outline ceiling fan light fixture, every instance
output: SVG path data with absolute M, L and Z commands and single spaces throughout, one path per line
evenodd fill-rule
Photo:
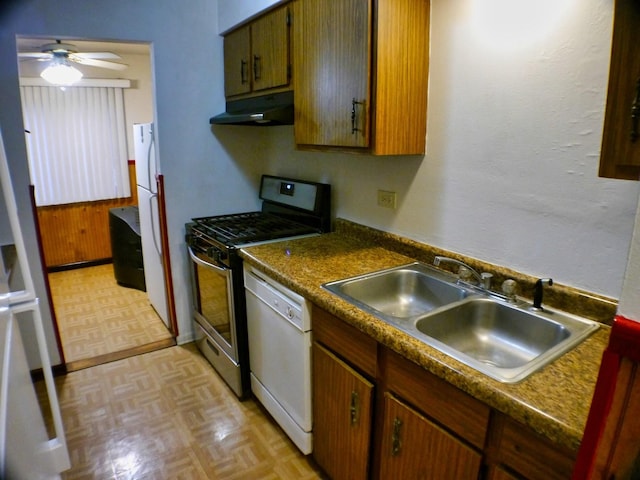
M 79 81 L 83 76 L 82 72 L 70 65 L 67 59 L 63 57 L 55 57 L 51 64 L 44 69 L 40 76 L 46 81 L 57 86 L 70 86 Z

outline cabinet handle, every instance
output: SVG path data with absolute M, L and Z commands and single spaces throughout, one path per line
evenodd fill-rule
M 631 109 L 631 113 L 632 129 L 630 135 L 631 142 L 635 142 L 638 138 L 639 134 L 638 130 L 640 118 L 640 77 L 636 84 L 636 93 Z
M 257 55 L 253 55 L 253 64 L 254 80 L 259 80 L 261 77 L 261 73 L 259 69 L 261 57 Z
M 356 125 L 356 105 L 362 105 L 365 103 L 363 102 L 359 102 L 354 98 L 352 99 L 351 120 L 351 127 L 352 125 L 351 133 L 354 134 L 359 130 Z
M 402 425 L 402 421 L 396 417 L 394 420 L 392 435 L 392 441 L 391 456 L 397 456 L 400 452 L 401 445 L 400 434 L 400 429 Z
M 241 83 L 243 84 L 247 83 L 248 79 L 247 78 L 247 70 L 248 62 L 244 60 L 241 59 L 241 72 L 240 70 L 241 76 Z
M 358 392 L 352 391 L 351 395 L 350 410 L 350 422 L 352 426 L 356 425 L 358 423 L 360 411 L 359 400 Z

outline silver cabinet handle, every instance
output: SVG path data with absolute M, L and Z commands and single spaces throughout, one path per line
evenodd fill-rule
M 401 443 L 400 434 L 400 430 L 402 425 L 402 421 L 396 417 L 394 420 L 392 435 L 392 444 L 391 455 L 396 456 L 400 453 Z
M 351 395 L 350 410 L 350 422 L 353 427 L 358 423 L 360 411 L 359 399 L 359 395 L 356 391 L 352 391 Z
M 640 118 L 640 77 L 636 84 L 636 93 L 631 109 L 631 115 L 632 127 L 630 137 L 631 142 L 635 142 L 638 138 L 639 134 L 638 130 Z
M 351 133 L 354 134 L 358 131 L 361 131 L 357 127 L 356 105 L 364 105 L 364 102 L 361 102 L 357 101 L 355 97 L 352 99 L 351 118 L 351 127 L 352 125 Z

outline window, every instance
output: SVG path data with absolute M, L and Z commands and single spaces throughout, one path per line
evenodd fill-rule
M 74 86 L 65 89 L 49 86 L 41 86 L 22 83 L 21 88 L 23 112 L 31 180 L 35 188 L 37 206 L 53 205 L 127 197 L 131 196 L 129 180 L 123 90 L 119 87 Z

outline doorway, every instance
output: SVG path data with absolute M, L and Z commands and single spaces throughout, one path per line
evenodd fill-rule
M 100 80 L 111 81 L 128 80 L 129 88 L 123 89 L 123 110 L 126 140 L 128 178 L 130 195 L 114 198 L 41 206 L 35 205 L 38 186 L 36 181 L 33 207 L 37 210 L 38 240 L 46 270 L 45 278 L 63 360 L 69 372 L 175 344 L 175 321 L 164 323 L 149 302 L 147 293 L 142 289 L 122 285 L 114 275 L 109 219 L 110 209 L 131 208 L 137 209 L 138 202 L 132 133 L 132 124 L 151 122 L 153 118 L 153 94 L 150 49 L 148 44 L 122 42 L 104 42 L 70 39 L 64 39 L 63 43 L 79 53 L 91 53 L 90 65 L 75 62 L 71 65 L 82 72 L 84 85 L 92 85 Z M 55 45 L 58 40 L 54 38 L 33 38 L 19 37 L 17 41 L 21 82 L 26 78 L 39 80 L 40 73 L 49 62 L 38 57 L 37 52 L 47 51 L 47 45 Z M 127 66 L 124 70 L 105 68 L 103 60 Z

